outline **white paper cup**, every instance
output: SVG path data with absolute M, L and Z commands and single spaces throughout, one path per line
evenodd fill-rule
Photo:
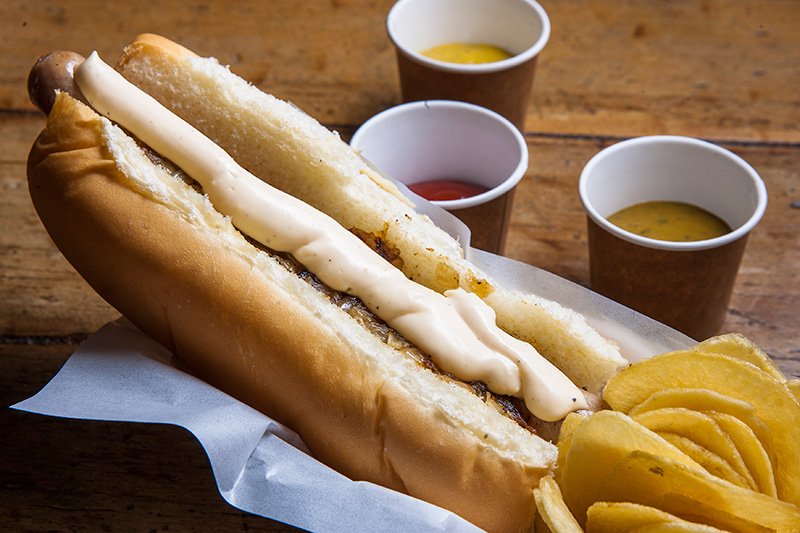
M 471 246 L 495 253 L 503 254 L 515 188 L 528 169 L 528 150 L 524 137 L 512 123 L 493 111 L 468 103 L 452 101 L 424 101 L 404 104 L 389 109 L 367 120 L 354 134 L 350 144 L 379 169 L 407 186 L 424 181 L 443 179 L 456 179 L 485 187 L 488 191 L 467 198 L 432 202 L 460 218 L 471 229 Z
M 718 333 L 724 322 L 737 273 L 749 234 L 764 214 L 767 203 L 766 187 L 757 172 L 739 156 L 714 144 L 691 138 L 675 136 L 650 136 L 627 140 L 608 147 L 593 157 L 584 168 L 579 181 L 579 195 L 587 214 L 591 281 L 592 289 L 700 340 Z M 624 230 L 609 222 L 606 217 L 628 206 L 647 201 L 674 201 L 688 203 L 709 211 L 728 223 L 732 231 L 720 237 L 695 242 L 672 242 L 647 238 Z
M 387 15 L 387 32 L 396 49 L 403 98 L 405 102 L 434 99 L 446 99 L 470 102 L 494 110 L 512 121 L 518 128 L 523 129 L 531 93 L 537 59 L 550 37 L 550 21 L 544 9 L 534 0 L 399 0 Z M 516 55 L 502 61 L 480 64 L 459 64 L 432 59 L 420 53 L 432 47 L 453 42 L 497 45 Z

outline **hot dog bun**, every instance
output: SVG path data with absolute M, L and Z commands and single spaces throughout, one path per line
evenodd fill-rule
M 503 414 L 499 404 L 481 398 L 471 388 L 430 370 L 409 354 L 405 345 L 390 346 L 361 326 L 358 321 L 287 266 L 286 262 L 251 243 L 192 186 L 167 165 L 157 165 L 124 131 L 65 93 L 59 92 L 44 129 L 31 149 L 28 162 L 29 194 L 42 221 L 57 247 L 98 293 L 135 324 L 173 352 L 201 378 L 295 429 L 318 459 L 353 479 L 371 481 L 415 496 L 453 511 L 488 531 L 528 531 L 535 515 L 533 488 L 554 465 L 558 450 Z
M 243 166 L 258 177 L 314 206 L 373 243 L 377 243 L 410 278 L 439 292 L 458 287 L 478 294 L 495 310 L 499 327 L 532 345 L 579 386 L 598 395 L 608 378 L 627 363 L 616 345 L 589 327 L 582 316 L 552 301 L 503 287 L 466 259 L 460 244 L 425 217 L 410 212 L 408 200 L 400 195 L 392 184 L 378 175 L 340 138 L 296 107 L 261 91 L 235 75 L 213 58 L 202 58 L 178 44 L 157 35 L 145 34 L 136 38 L 124 51 L 116 67 L 131 82 L 143 89 L 225 149 Z

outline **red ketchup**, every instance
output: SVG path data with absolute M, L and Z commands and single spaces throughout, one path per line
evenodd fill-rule
M 456 200 L 477 195 L 487 191 L 488 189 L 482 186 L 456 180 L 444 179 L 419 182 L 408 186 L 411 191 L 430 201 Z

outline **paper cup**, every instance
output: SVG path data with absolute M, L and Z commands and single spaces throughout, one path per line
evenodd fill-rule
M 749 233 L 761 219 L 767 204 L 766 187 L 757 172 L 740 157 L 714 144 L 690 138 L 673 136 L 650 136 L 623 141 L 601 151 L 588 162 L 580 176 L 579 195 L 587 214 L 591 281 L 592 289 L 699 340 L 717 334 L 723 325 L 734 284 Z M 651 239 L 623 230 L 609 222 L 606 217 L 625 207 L 641 202 L 658 200 L 685 202 L 707 210 L 728 223 L 733 231 L 721 237 L 693 242 L 673 242 Z
M 486 187 L 488 191 L 467 198 L 432 202 L 457 216 L 471 229 L 471 246 L 502 255 L 504 250 L 515 187 L 526 173 L 528 166 L 527 144 L 518 129 L 509 121 L 496 113 L 476 105 L 453 101 L 425 101 L 404 104 L 388 109 L 365 122 L 352 137 L 351 144 L 366 159 L 382 171 L 407 186 L 424 181 L 443 179 L 454 179 Z
M 494 110 L 507 118 L 519 128 L 523 130 L 532 88 L 537 58 L 549 39 L 550 31 L 550 20 L 543 8 L 534 0 L 399 0 L 390 11 L 387 18 L 387 32 L 396 49 L 402 93 L 404 102 L 435 99 L 447 99 L 469 102 Z M 477 64 L 458 64 L 431 59 L 419 53 L 436 45 L 453 43 L 492 44 L 501 47 L 515 55 L 508 59 L 491 63 Z

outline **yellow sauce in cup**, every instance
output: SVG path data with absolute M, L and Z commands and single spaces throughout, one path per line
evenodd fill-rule
M 470 64 L 475 64 L 495 62 L 510 58 L 514 55 L 499 46 L 488 44 L 448 43 L 433 47 L 420 53 L 425 56 L 437 60 L 455 63 Z
M 678 242 L 685 242 L 705 240 L 721 236 L 731 231 L 730 226 L 718 217 L 701 208 L 683 202 L 663 201 L 651 201 L 633 205 L 619 211 L 608 217 L 609 222 L 627 231 L 649 238 L 660 240 Z

